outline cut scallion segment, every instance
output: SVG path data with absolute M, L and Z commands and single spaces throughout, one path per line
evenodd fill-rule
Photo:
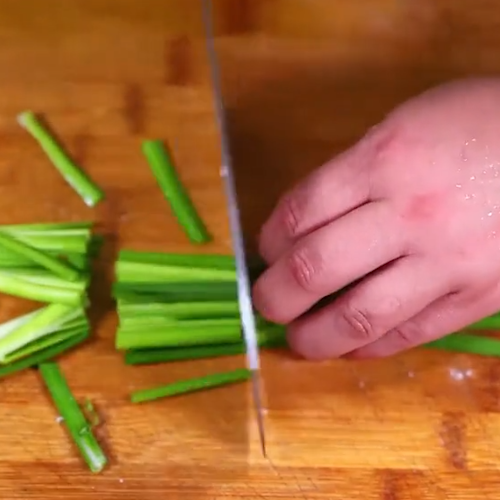
M 78 271 L 62 261 L 44 252 L 26 244 L 5 233 L 0 232 L 0 246 L 26 258 L 43 267 L 51 271 L 62 278 L 69 280 L 75 280 L 79 278 L 80 274 Z
M 251 372 L 246 369 L 238 369 L 230 372 L 212 374 L 203 377 L 177 382 L 164 386 L 138 391 L 131 394 L 131 401 L 134 403 L 140 403 L 173 396 L 196 391 L 204 389 L 208 389 L 230 384 L 246 381 L 250 378 Z
M 0 363 L 4 363 L 8 355 L 26 345 L 53 332 L 64 323 L 72 320 L 81 315 L 81 309 L 70 307 L 60 304 L 51 304 L 44 308 L 27 322 L 25 322 L 14 329 L 0 339 Z
M 82 235 L 78 236 L 55 236 L 39 234 L 24 233 L 18 232 L 20 233 L 12 233 L 12 236 L 26 244 L 36 248 L 41 251 L 52 254 L 55 253 L 57 254 L 76 253 L 82 254 L 87 252 L 91 237 Z M 4 232 L 4 234 L 9 234 L 11 233 Z
M 239 306 L 236 301 L 216 302 L 198 302 L 156 303 L 130 303 L 118 301 L 118 313 L 125 321 L 129 320 L 143 321 L 144 317 L 167 317 L 179 320 L 192 319 L 230 318 L 232 317 L 239 318 Z
M 235 261 L 234 257 L 229 255 L 207 254 L 183 254 L 173 253 L 151 252 L 128 250 L 121 250 L 118 256 L 118 260 L 124 262 L 130 262 L 146 264 L 171 266 L 178 267 L 199 268 L 222 269 L 235 270 Z
M 481 320 L 470 325 L 465 329 L 470 330 L 500 330 L 500 315 L 492 315 L 494 316 L 487 317 Z
M 88 465 L 91 471 L 96 473 L 102 471 L 107 463 L 107 459 L 104 453 L 92 432 L 91 425 L 86 419 L 81 409 L 71 391 L 64 376 L 56 363 L 50 362 L 41 364 L 39 368 L 42 377 L 57 409 L 74 442 L 78 448 L 82 456 Z
M 0 229 L 11 232 L 32 233 L 45 233 L 55 231 L 78 230 L 88 230 L 92 228 L 94 222 L 88 221 L 84 221 L 80 222 L 65 222 L 43 223 L 17 224 L 9 224 L 1 225 Z
M 129 365 L 147 364 L 198 359 L 205 358 L 212 358 L 242 354 L 246 353 L 246 348 L 243 342 L 231 344 L 199 346 L 175 348 L 131 350 L 125 353 L 125 362 Z M 282 347 L 286 346 L 286 340 L 284 336 L 280 337 L 259 339 L 259 347 L 267 349 Z
M 47 271 L 38 269 L 22 268 L 16 268 L 14 269 L 4 269 L 0 271 L 2 274 L 33 283 L 53 287 L 66 288 L 83 293 L 89 284 L 90 276 L 80 276 L 77 280 L 69 281 L 56 276 Z
M 83 343 L 89 337 L 89 331 L 88 330 L 77 336 L 71 337 L 64 341 L 35 353 L 29 356 L 4 366 L 0 366 L 0 379 L 26 369 L 31 368 L 39 364 L 53 359 L 65 353 L 71 349 Z
M 0 292 L 24 298 L 42 302 L 51 302 L 65 304 L 74 306 L 83 304 L 85 300 L 84 294 L 76 290 L 68 288 L 54 287 L 28 281 L 24 279 L 11 276 L 7 273 L 0 272 Z
M 104 197 L 104 193 L 73 161 L 45 126 L 41 122 L 32 111 L 25 111 L 18 116 L 18 121 L 21 126 L 26 129 L 39 144 L 53 164 L 67 182 L 82 198 L 87 205 L 92 207 L 98 204 Z
M 450 351 L 498 357 L 500 356 L 500 342 L 498 339 L 475 335 L 460 333 L 455 333 L 426 344 L 425 347 Z
M 201 345 L 235 343 L 241 339 L 240 319 L 225 319 L 221 320 L 194 320 L 175 322 L 175 321 L 153 324 L 134 325 L 130 327 L 119 327 L 116 336 L 116 349 L 123 350 L 157 347 L 175 347 Z
M 187 192 L 181 182 L 169 155 L 162 142 L 158 140 L 148 140 L 143 142 L 142 149 L 145 156 L 161 190 L 164 196 L 169 203 L 180 224 L 192 242 L 199 244 L 209 242 L 211 238 L 201 218 L 197 212 Z
M 241 354 L 245 352 L 245 347 L 243 343 L 237 343 L 233 344 L 213 345 L 208 346 L 158 349 L 150 349 L 130 350 L 125 353 L 125 363 L 129 365 L 146 364 L 150 364 L 175 361 L 189 360 L 227 356 Z
M 232 269 L 190 268 L 191 267 L 150 264 L 124 261 L 117 261 L 115 267 L 116 277 L 119 282 L 139 283 L 144 282 L 151 283 L 168 281 L 171 282 L 198 282 L 207 281 L 211 282 L 236 280 L 236 271 Z
M 160 303 L 191 302 L 206 302 L 215 301 L 219 302 L 234 301 L 238 300 L 236 282 L 232 280 L 228 281 L 176 283 L 137 283 L 119 282 L 113 284 L 113 295 L 115 299 L 125 301 L 132 303 L 147 303 L 151 302 Z
M 65 328 L 57 331 L 44 337 L 35 340 L 5 356 L 3 364 L 7 365 L 14 362 L 50 347 L 63 342 L 73 337 L 78 337 L 88 332 L 88 326 L 75 326 L 77 327 Z

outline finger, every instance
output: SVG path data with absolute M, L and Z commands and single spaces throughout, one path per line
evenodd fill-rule
M 483 318 L 498 311 L 498 304 L 500 293 L 492 294 L 493 299 L 489 304 L 483 303 L 478 305 L 477 301 L 462 297 L 458 294 L 448 295 L 431 304 L 420 313 L 390 331 L 384 336 L 378 340 L 349 354 L 349 358 L 358 359 L 384 357 L 393 355 L 403 351 L 426 343 L 462 329 Z
M 292 249 L 265 272 L 257 282 L 254 291 L 255 304 L 260 313 L 269 320 L 280 323 L 288 323 L 305 312 L 320 299 L 340 289 L 402 255 L 404 251 L 401 232 L 398 227 L 399 223 L 388 205 L 384 202 L 377 202 L 364 205 L 351 213 L 303 238 Z
M 308 317 L 301 318 L 289 327 L 289 343 L 292 349 L 304 357 L 311 359 L 325 359 L 338 357 L 375 341 L 392 329 L 417 314 L 436 299 L 448 291 L 444 281 L 436 279 L 437 270 L 426 263 L 423 259 L 416 256 L 408 256 L 400 259 L 386 268 L 365 279 L 351 291 L 330 305 Z
M 259 240 L 259 249 L 262 257 L 270 264 L 274 262 L 301 237 L 356 208 L 368 201 L 369 189 L 368 177 L 360 171 L 365 167 L 364 161 L 363 148 L 356 145 L 319 169 L 312 174 L 282 198 L 268 220 L 263 226 Z

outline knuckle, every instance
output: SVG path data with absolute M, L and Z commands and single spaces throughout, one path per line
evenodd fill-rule
M 281 202 L 280 213 L 281 219 L 281 223 L 288 239 L 293 240 L 297 238 L 300 234 L 301 228 L 301 210 L 300 195 L 296 192 L 284 196 Z
M 395 349 L 402 350 L 415 346 L 426 340 L 427 334 L 422 327 L 412 322 L 408 321 L 402 325 L 392 329 L 390 335 L 391 343 Z
M 317 282 L 317 278 L 321 271 L 321 265 L 318 258 L 313 257 L 313 252 L 306 248 L 302 248 L 294 251 L 289 257 L 288 264 L 289 272 L 295 284 L 307 292 L 313 291 Z
M 341 317 L 349 329 L 351 336 L 362 341 L 367 341 L 371 340 L 379 335 L 380 329 L 375 323 L 371 314 L 370 314 L 365 310 L 355 305 L 347 303 L 341 312 Z

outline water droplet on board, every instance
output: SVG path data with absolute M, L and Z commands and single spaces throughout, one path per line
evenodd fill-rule
M 456 188 L 460 188 L 458 189 L 462 188 L 462 184 L 456 184 Z
M 465 377 L 465 373 L 462 371 L 456 368 L 450 368 L 449 371 L 450 377 L 455 380 L 458 381 L 462 381 Z

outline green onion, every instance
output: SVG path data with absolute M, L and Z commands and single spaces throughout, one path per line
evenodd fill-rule
M 28 268 L 35 269 L 39 268 L 36 264 L 24 257 L 16 255 L 10 252 L 5 252 L 0 248 L 0 268 L 3 272 L 8 268 Z M 86 270 L 89 265 L 89 260 L 87 256 L 79 254 L 58 252 L 59 251 L 43 250 L 52 256 L 67 262 L 76 269 L 81 272 Z
M 180 266 L 159 265 L 122 261 L 117 261 L 115 267 L 116 277 L 119 282 L 139 283 L 144 282 L 154 283 L 159 282 L 161 283 L 167 280 L 171 282 L 193 282 L 210 281 L 208 282 L 221 281 L 236 280 L 236 271 L 232 269 L 192 268 Z
M 16 278 L 32 283 L 61 288 L 67 288 L 82 293 L 85 291 L 90 281 L 90 276 L 80 276 L 78 280 L 74 281 L 70 281 L 62 279 L 44 270 L 25 268 L 14 268 L 10 269 L 4 269 L 0 271 L 3 275 L 7 275 Z
M 248 380 L 252 373 L 246 369 L 238 369 L 230 372 L 213 374 L 194 379 L 181 381 L 164 386 L 138 391 L 131 394 L 131 401 L 134 403 L 140 403 L 155 400 L 160 398 L 173 396 L 196 391 L 203 389 L 207 389 L 244 381 Z
M 238 297 L 237 292 L 236 282 L 232 280 L 228 281 L 175 283 L 137 283 L 119 282 L 113 284 L 113 295 L 115 299 L 132 303 L 146 303 L 150 302 L 161 303 L 188 302 L 207 302 L 214 301 L 218 302 L 237 301 Z
M 73 253 L 86 254 L 91 240 L 90 235 L 69 236 L 56 236 L 39 234 L 23 233 L 12 233 L 4 232 L 4 234 L 10 234 L 18 240 L 37 249 L 46 253 L 54 253 L 58 254 Z
M 44 337 L 35 340 L 5 356 L 3 364 L 7 365 L 47 348 L 65 341 L 73 337 L 78 337 L 89 330 L 87 325 L 78 327 L 65 328 L 57 331 Z
M 42 223 L 20 224 L 6 224 L 0 226 L 0 230 L 15 232 L 45 233 L 54 231 L 77 230 L 88 230 L 93 226 L 93 222 L 89 221 L 85 221 L 81 222 L 68 222 Z
M 92 472 L 101 472 L 107 463 L 107 458 L 93 434 L 91 428 L 73 395 L 61 371 L 56 363 L 50 362 L 41 364 L 39 368 L 42 377 L 58 411 L 63 418 L 63 421 L 80 452 Z
M 143 321 L 137 321 L 133 319 L 120 318 L 121 323 L 117 330 L 115 342 L 117 350 L 126 350 L 171 347 L 185 347 L 205 345 L 233 344 L 241 341 L 242 336 L 241 332 L 240 319 L 236 318 L 188 320 L 178 321 L 160 317 L 160 318 L 147 318 Z M 285 330 L 280 324 L 274 327 L 264 326 L 258 329 L 258 341 L 263 345 L 267 343 L 284 342 Z
M 24 279 L 10 276 L 8 273 L 2 273 L 0 270 L 0 292 L 20 297 L 37 301 L 58 303 L 77 306 L 84 303 L 85 299 L 84 295 L 76 290 L 65 287 L 66 288 L 49 286 L 42 284 L 34 283 Z
M 124 262 L 128 262 L 157 265 L 162 265 L 178 267 L 219 269 L 235 270 L 235 261 L 234 257 L 229 255 L 207 254 L 184 254 L 127 250 L 121 250 L 118 256 L 118 260 Z
M 500 356 L 500 341 L 497 339 L 460 333 L 455 333 L 426 344 L 425 347 L 450 351 L 475 354 L 486 356 Z
M 161 141 L 157 140 L 149 140 L 143 142 L 142 149 L 152 171 L 164 196 L 169 203 L 180 224 L 192 242 L 199 244 L 209 242 L 211 238 L 203 222 L 197 212 L 187 192 L 181 182 L 172 163 L 169 155 Z
M 125 353 L 125 361 L 127 365 L 150 364 L 174 361 L 189 360 L 227 356 L 241 354 L 245 352 L 245 345 L 241 343 L 194 347 L 155 349 L 150 349 L 130 350 Z
M 133 319 L 138 321 L 142 321 L 144 317 L 158 316 L 163 317 L 168 317 L 179 320 L 188 319 L 205 319 L 231 317 L 239 317 L 239 306 L 236 301 L 206 302 L 148 303 L 129 303 L 118 300 L 118 314 L 127 321 Z
M 470 325 L 465 329 L 469 330 L 500 330 L 500 315 L 494 315 L 483 319 Z
M 79 272 L 63 262 L 36 248 L 30 246 L 4 233 L 0 232 L 0 246 L 20 255 L 49 270 L 61 277 L 70 280 L 75 280 L 79 278 Z
M 54 359 L 58 356 L 83 343 L 89 337 L 89 331 L 87 330 L 80 335 L 72 337 L 62 342 L 37 352 L 30 356 L 4 366 L 0 366 L 0 379 L 18 372 L 35 366 L 48 360 Z
M 25 111 L 18 116 L 18 121 L 20 125 L 28 131 L 39 144 L 53 164 L 67 182 L 82 198 L 87 205 L 93 207 L 99 203 L 104 198 L 104 194 L 100 188 L 92 182 L 90 178 L 77 166 L 60 145 L 45 126 L 41 123 L 33 112 L 29 111 Z
M 234 319 L 216 320 L 191 320 L 179 322 L 171 321 L 170 325 L 166 320 L 162 325 L 152 323 L 129 327 L 119 327 L 116 336 L 116 349 L 123 350 L 156 347 L 174 347 L 211 344 L 222 344 L 238 342 L 241 338 L 240 319 Z
M 127 365 L 149 364 L 176 361 L 190 360 L 204 358 L 212 358 L 242 354 L 246 352 L 246 348 L 244 342 L 240 342 L 232 344 L 214 345 L 174 348 L 129 350 L 125 354 L 125 361 Z M 259 339 L 259 346 L 262 348 L 273 348 L 282 347 L 286 345 L 285 337 L 277 338 Z
M 9 354 L 30 343 L 42 337 L 54 332 L 56 327 L 81 315 L 81 309 L 77 309 L 60 304 L 52 304 L 40 310 L 39 314 L 35 315 L 31 320 L 22 324 L 0 339 L 0 362 L 5 364 L 5 359 Z

